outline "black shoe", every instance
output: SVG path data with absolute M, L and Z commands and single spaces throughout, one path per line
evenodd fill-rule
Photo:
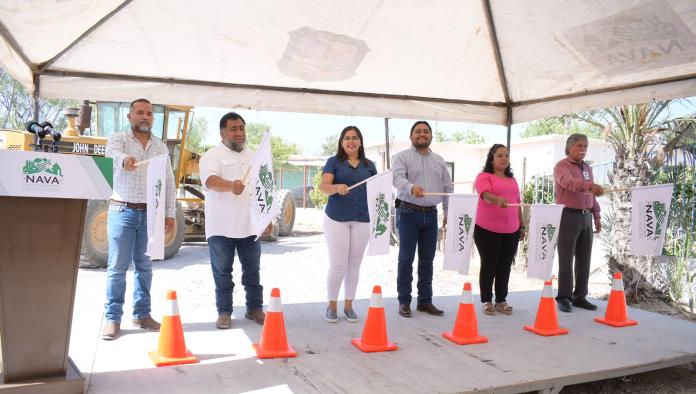
M 404 317 L 411 317 L 412 315 L 411 311 L 410 304 L 400 304 L 398 314 Z
M 573 306 L 588 310 L 597 310 L 597 306 L 591 303 L 584 298 L 571 302 Z
M 417 310 L 423 312 L 425 312 L 431 315 L 440 316 L 444 315 L 444 311 L 441 310 L 436 307 L 431 303 L 426 303 L 424 304 L 418 304 L 417 306 Z
M 572 308 L 571 303 L 569 300 L 563 299 L 557 301 L 559 311 L 568 313 L 572 312 Z

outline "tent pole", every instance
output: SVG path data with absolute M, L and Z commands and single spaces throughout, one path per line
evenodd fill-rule
M 39 110 L 40 88 L 40 78 L 38 74 L 33 74 L 33 82 L 34 86 L 33 99 L 33 120 L 37 122 L 39 121 Z
M 507 110 L 506 122 L 507 130 L 507 141 L 508 153 L 511 149 L 511 134 L 512 114 L 512 107 L 508 105 Z
M 384 118 L 385 130 L 385 158 L 386 170 L 390 169 L 390 145 L 389 124 L 389 118 Z

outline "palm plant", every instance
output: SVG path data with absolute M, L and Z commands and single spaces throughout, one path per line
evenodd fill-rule
M 616 154 L 614 169 L 610 177 L 611 188 L 628 190 L 633 187 L 649 185 L 656 173 L 673 153 L 681 149 L 684 143 L 692 138 L 696 129 L 696 118 L 692 116 L 673 117 L 669 106 L 676 101 L 666 100 L 634 105 L 617 106 L 589 112 L 571 115 L 574 118 L 580 120 L 601 131 L 605 139 L 613 148 Z M 632 255 L 630 251 L 631 225 L 631 209 L 630 192 L 617 192 L 609 194 L 614 222 L 611 224 L 613 241 L 608 252 L 608 260 L 609 274 L 621 270 L 624 279 L 627 299 L 633 303 L 645 298 L 668 299 L 667 284 L 664 277 L 657 268 L 652 257 Z

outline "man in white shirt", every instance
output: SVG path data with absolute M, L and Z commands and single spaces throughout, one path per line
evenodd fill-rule
M 242 281 L 246 294 L 246 318 L 262 325 L 265 319 L 263 308 L 263 288 L 260 284 L 260 242 L 256 237 L 252 222 L 250 205 L 252 197 L 251 187 L 246 187 L 244 178 L 255 155 L 246 146 L 245 120 L 239 115 L 231 111 L 220 119 L 221 143 L 204 154 L 199 165 L 201 182 L 204 186 L 205 197 L 206 236 L 208 243 L 215 288 L 218 317 L 216 323 L 217 329 L 227 329 L 231 328 L 232 300 L 234 285 L 231 273 L 236 249 L 242 268 Z
M 147 99 L 139 99 L 132 102 L 127 116 L 130 124 L 130 130 L 115 134 L 109 138 L 106 148 L 106 156 L 112 158 L 114 167 L 113 191 L 110 202 L 107 224 L 109 249 L 108 254 L 105 319 L 101 334 L 102 339 L 112 340 L 118 337 L 123 308 L 126 285 L 126 273 L 131 263 L 134 264 L 133 325 L 152 331 L 159 331 L 160 325 L 150 315 L 150 292 L 152 277 L 152 264 L 149 257 L 145 254 L 147 246 L 147 165 L 135 167 L 137 162 L 168 154 L 168 150 L 165 144 L 151 133 L 154 117 L 152 104 Z M 176 208 L 174 178 L 170 162 L 167 160 L 167 171 L 165 201 L 165 233 L 173 229 Z

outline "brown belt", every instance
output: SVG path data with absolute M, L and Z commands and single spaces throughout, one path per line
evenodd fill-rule
M 112 199 L 109 200 L 110 205 L 120 206 L 124 206 L 128 208 L 139 210 L 144 210 L 148 207 L 146 203 L 134 203 L 124 202 Z
M 436 206 L 422 206 L 410 203 L 407 202 L 402 200 L 398 200 L 398 206 L 424 213 L 428 213 L 435 212 L 436 210 Z

